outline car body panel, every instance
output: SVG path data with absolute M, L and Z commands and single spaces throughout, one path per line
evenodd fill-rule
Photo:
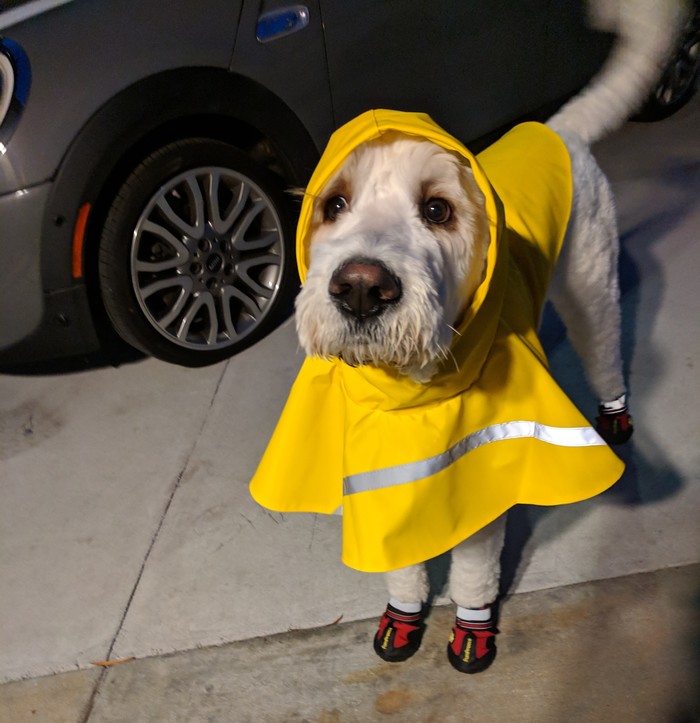
M 309 23 L 303 29 L 267 43 L 260 43 L 249 29 L 255 27 L 260 16 L 276 8 L 295 5 L 295 2 L 248 2 L 244 3 L 239 31 L 231 64 L 231 71 L 254 80 L 269 90 L 287 105 L 307 129 L 320 153 L 336 124 L 334 120 L 326 62 L 326 52 L 321 14 L 317 0 L 304 3 L 309 13 Z
M 43 184 L 29 189 L 0 197 L 0 217 L 4 229 L 12 229 L 12 235 L 5 234 L 0 227 L 0 257 L 3 261 L 3 279 L 0 285 L 0 347 L 9 345 L 29 334 L 39 325 L 43 312 L 43 297 L 40 262 L 41 217 L 35 213 L 35 209 L 44 207 L 49 191 L 49 184 Z M 17 313 L 19 300 L 21 300 L 22 313 Z
M 5 154 L 0 159 L 0 195 L 37 184 L 51 178 L 76 135 L 94 113 L 118 93 L 139 80 L 173 68 L 195 66 L 227 68 L 232 54 L 242 2 L 234 0 L 197 0 L 197 13 L 167 12 L 167 4 L 149 1 L 123 3 L 116 0 L 68 3 L 2 32 L 22 45 L 30 60 L 32 77 L 30 95 L 20 123 Z M 70 97 L 64 100 L 56 88 L 56 67 L 61 67 L 61 78 L 71 78 Z M 142 108 L 144 115 L 151 112 L 148 98 L 143 97 Z
M 586 28 L 582 3 L 551 0 L 494 0 L 484 3 L 445 0 L 392 2 L 321 0 L 336 125 L 342 124 L 366 110 L 379 107 L 427 112 L 452 134 L 469 142 L 572 93 L 589 79 L 608 53 L 610 38 Z M 561 56 L 573 44 L 579 46 L 574 55 Z
M 485 3 L 411 0 L 404 3 L 377 3 L 370 0 L 357 0 L 351 3 L 329 1 L 323 4 L 330 73 L 337 119 L 339 125 L 371 107 L 386 107 L 399 110 L 425 111 L 436 117 L 447 130 L 464 139 L 474 138 L 492 129 L 533 108 L 532 99 L 528 97 L 528 85 L 537 86 L 544 73 L 544 51 L 540 43 L 529 43 L 528 36 L 545 21 L 548 0 L 531 0 L 516 3 L 500 0 Z M 509 31 L 516 27 L 523 29 L 515 34 Z M 479 108 L 474 107 L 474 98 L 479 98 Z

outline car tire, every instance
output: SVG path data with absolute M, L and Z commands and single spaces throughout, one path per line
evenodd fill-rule
M 678 42 L 677 48 L 666 67 L 659 83 L 647 102 L 633 119 L 644 122 L 655 122 L 669 117 L 686 104 L 695 93 L 700 65 L 700 0 L 693 0 L 690 16 Z
M 279 178 L 234 146 L 218 141 L 197 138 L 173 142 L 151 154 L 127 177 L 110 206 L 99 243 L 98 262 L 101 297 L 113 327 L 126 342 L 149 355 L 183 366 L 198 367 L 222 361 L 261 339 L 291 313 L 293 297 L 298 287 L 290 203 Z

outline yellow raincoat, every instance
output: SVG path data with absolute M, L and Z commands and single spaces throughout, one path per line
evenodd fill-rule
M 622 474 L 623 465 L 553 380 L 536 332 L 550 274 L 561 247 L 570 211 L 572 192 L 570 160 L 560 138 L 542 124 L 522 123 L 477 157 L 423 114 L 377 110 L 364 113 L 335 132 L 311 179 L 302 207 L 297 236 L 297 261 L 303 283 L 309 262 L 309 229 L 313 200 L 356 146 L 392 130 L 427 139 L 466 158 L 485 197 L 491 232 L 486 275 L 460 325 L 450 350 L 460 369 L 450 359 L 429 384 L 420 384 L 385 367 L 351 367 L 337 359 L 306 358 L 250 487 L 253 498 L 261 505 L 280 512 L 300 511 L 343 514 L 343 562 L 354 569 L 373 572 L 385 571 L 420 562 L 447 551 L 516 504 L 554 505 L 587 499 L 610 487 Z

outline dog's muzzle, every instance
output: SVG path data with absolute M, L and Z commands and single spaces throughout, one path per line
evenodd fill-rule
M 382 314 L 389 306 L 398 302 L 401 297 L 401 285 L 399 279 L 378 261 L 369 259 L 352 259 L 341 266 L 333 273 L 327 291 L 342 313 L 352 317 L 359 321 Z

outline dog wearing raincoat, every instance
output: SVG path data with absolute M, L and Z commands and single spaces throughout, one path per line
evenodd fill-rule
M 588 90 L 569 103 L 545 125 L 525 122 L 476 157 L 425 114 L 373 109 L 334 132 L 304 194 L 297 234 L 297 261 L 303 286 L 297 301 L 296 328 L 307 356 L 251 485 L 253 499 L 272 510 L 342 514 L 344 563 L 358 570 L 386 573 L 390 599 L 373 642 L 377 655 L 390 662 L 404 660 L 418 650 L 425 625 L 428 580 L 424 561 L 452 549 L 449 591 L 458 611 L 447 649 L 449 662 L 460 672 L 473 673 L 488 668 L 496 654 L 493 605 L 497 597 L 506 511 L 515 504 L 557 505 L 586 499 L 610 487 L 622 475 L 623 465 L 607 444 L 626 441 L 632 432 L 621 365 L 617 227 L 610 186 L 588 150 L 589 144 L 627 117 L 653 85 L 678 19 L 669 11 L 662 40 L 651 51 L 633 47 L 634 73 L 624 52 L 617 52 Z M 536 330 L 548 294 L 564 322 L 600 404 L 596 430 L 552 379 Z M 622 46 L 631 45 L 622 31 Z

